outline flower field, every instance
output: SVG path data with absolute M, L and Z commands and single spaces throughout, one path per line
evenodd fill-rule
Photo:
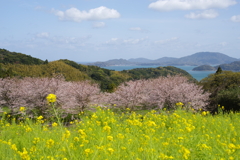
M 69 125 L 63 125 L 60 119 L 50 122 L 45 120 L 43 116 L 39 116 L 34 120 L 24 117 L 16 122 L 14 118 L 10 121 L 11 116 L 6 113 L 2 114 L 0 125 L 0 159 L 9 160 L 19 159 L 26 160 L 35 159 L 78 160 L 82 159 L 97 160 L 149 160 L 176 159 L 180 160 L 184 159 L 195 160 L 227 160 L 240 159 L 240 113 L 235 113 L 211 115 L 207 112 L 196 112 L 192 110 L 187 110 L 177 109 L 173 111 L 161 110 L 151 110 L 144 112 L 131 112 L 127 108 L 123 113 L 115 112 L 110 109 L 97 107 L 96 111 L 79 114 L 79 120 L 72 121 Z M 19 108 L 20 112 L 25 113 L 24 108 Z M 54 96 L 51 100 L 54 102 Z

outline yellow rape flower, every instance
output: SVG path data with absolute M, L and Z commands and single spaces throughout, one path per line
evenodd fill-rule
M 79 140 L 79 138 L 78 137 L 74 137 L 74 141 L 78 142 Z
M 40 141 L 40 138 L 36 137 L 38 138 L 34 138 L 33 143 L 36 144 Z
M 86 155 L 87 156 L 95 151 L 92 151 L 94 150 L 87 148 L 89 149 L 85 149 L 84 152 Z
M 94 113 L 91 118 L 93 121 L 93 119 L 97 119 L 98 118 L 96 114 Z
M 38 118 L 37 116 L 37 120 L 42 120 L 43 118 L 43 116 L 39 116 Z
M 228 146 L 228 148 L 232 149 L 236 149 L 236 146 L 232 143 L 231 142 Z
M 18 153 L 21 157 L 22 160 L 30 160 L 30 156 L 28 154 L 27 150 L 24 148 L 23 147 L 23 152 L 18 151 Z
M 207 113 L 208 112 L 204 111 L 202 113 L 203 116 L 207 115 Z
M 56 100 L 57 98 L 55 94 L 49 94 L 46 98 L 48 102 L 48 103 L 52 103 L 56 102 Z
M 177 106 L 181 106 L 185 105 L 181 102 L 176 103 Z
M 15 151 L 17 151 L 18 150 L 15 144 L 13 144 L 12 146 L 11 144 L 11 149 Z
M 107 149 L 110 154 L 113 154 L 114 150 L 113 148 L 109 148 Z
M 104 131 L 109 132 L 111 131 L 111 127 L 109 126 L 104 126 L 103 129 Z
M 53 124 L 52 122 L 52 127 L 54 127 L 58 126 L 58 123 L 54 122 Z
M 113 137 L 111 136 L 107 136 L 107 138 L 109 141 L 113 141 Z
M 190 155 L 190 151 L 186 148 L 182 146 L 181 150 L 179 151 L 183 153 L 183 157 L 184 159 L 188 159 Z
M 26 110 L 25 107 L 20 107 L 19 111 L 22 112 L 24 112 Z
M 122 139 L 124 139 L 124 135 L 120 133 L 118 133 L 117 138 Z
M 51 148 L 54 144 L 54 140 L 50 139 L 46 142 L 46 146 L 49 148 Z

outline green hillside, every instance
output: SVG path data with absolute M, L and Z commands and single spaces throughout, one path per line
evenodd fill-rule
M 0 49 L 0 63 L 9 64 L 7 63 L 14 64 L 25 64 L 29 65 L 38 64 L 43 64 L 44 62 L 44 61 L 37 58 L 31 57 L 30 55 L 26 55 L 21 53 L 13 52 L 11 52 L 5 49 Z

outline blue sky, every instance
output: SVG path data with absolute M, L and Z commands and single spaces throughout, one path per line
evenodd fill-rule
M 121 58 L 126 59 L 144 57 L 142 58 L 155 59 L 163 57 L 181 57 L 204 51 L 219 52 L 235 58 L 240 58 L 240 0 L 0 0 L 0 23 L 0 47 L 11 51 L 20 52 L 43 60 L 48 59 L 49 61 L 61 59 L 67 59 L 79 62 L 105 61 L 111 59 L 117 59 Z

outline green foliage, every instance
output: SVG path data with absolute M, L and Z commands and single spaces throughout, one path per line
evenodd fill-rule
M 94 66 L 88 65 L 90 66 L 79 64 L 77 63 L 69 60 L 63 59 L 65 60 L 59 60 L 71 66 L 88 75 L 93 81 L 98 83 L 99 84 L 102 91 L 111 92 L 113 92 L 118 85 L 123 82 L 127 81 L 129 78 L 128 74 L 127 73 L 123 73 L 118 71 L 114 71 L 98 67 L 99 66 Z
M 14 64 L 24 64 L 31 65 L 35 64 L 37 65 L 45 63 L 41 60 L 37 58 L 34 58 L 29 55 L 26 55 L 21 53 L 11 52 L 7 50 L 3 49 L 0 49 L 0 63 L 9 64 L 7 63 Z
M 10 64 L 4 65 L 7 70 L 12 69 L 12 70 L 14 73 L 14 75 L 16 75 L 20 77 L 52 77 L 58 75 L 63 75 L 67 81 L 79 81 L 83 80 L 90 79 L 86 74 L 62 62 L 58 61 L 52 61 L 54 62 L 50 62 L 47 64 L 37 65 L 33 65 L 15 64 Z
M 3 66 L 0 62 L 0 78 L 3 78 L 10 77 L 14 76 L 14 74 L 12 70 L 12 68 L 5 69 L 7 68 L 3 67 Z
M 224 109 L 227 111 L 231 111 L 229 110 L 235 111 L 239 111 L 240 109 L 240 87 L 234 87 L 236 88 L 227 89 L 219 92 L 217 98 L 217 100 L 220 106 L 224 106 Z
M 230 103 L 231 100 L 231 95 L 233 99 L 238 99 L 234 96 L 233 95 L 236 94 L 239 88 L 240 84 L 240 72 L 224 71 L 220 72 L 213 74 L 210 75 L 202 80 L 201 80 L 199 84 L 202 85 L 205 90 L 210 92 L 211 94 L 211 104 L 210 108 L 212 109 L 217 108 L 217 105 L 222 103 L 227 109 L 237 108 L 237 103 L 234 102 Z M 225 103 L 228 102 L 230 102 L 229 103 Z M 238 111 L 240 109 L 239 107 Z

